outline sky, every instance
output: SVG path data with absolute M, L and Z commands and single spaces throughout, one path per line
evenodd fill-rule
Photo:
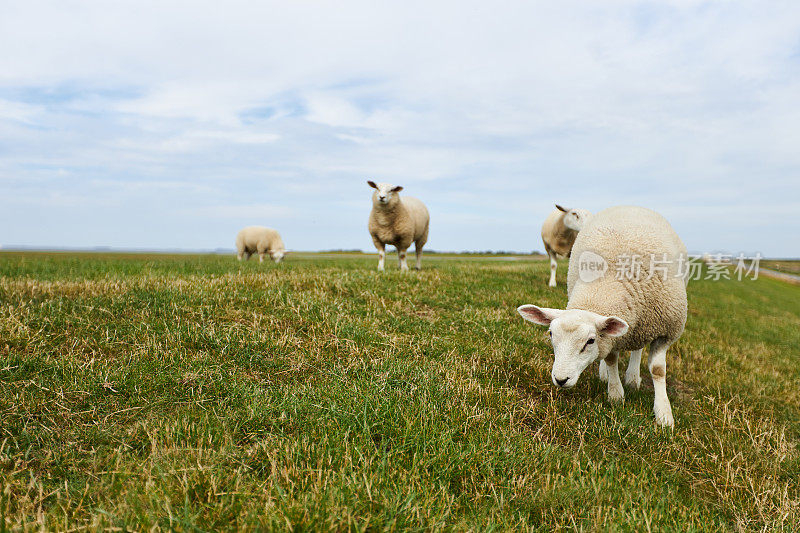
M 372 196 L 367 179 L 403 185 L 403 194 L 422 198 L 432 214 L 428 247 L 437 250 L 543 250 L 539 229 L 554 203 L 596 211 L 618 204 L 644 205 L 665 215 L 692 252 L 760 253 L 768 257 L 800 257 L 800 1 L 587 1 L 583 2 L 367 1 L 216 2 L 0 0 L 0 243 L 1 247 L 232 250 L 237 229 L 254 223 L 279 229 L 289 250 L 374 249 L 366 227 Z

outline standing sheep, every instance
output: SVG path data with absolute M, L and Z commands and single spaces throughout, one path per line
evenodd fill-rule
M 542 226 L 541 235 L 545 250 L 550 259 L 550 267 L 551 273 L 549 281 L 549 287 L 556 287 L 557 254 L 568 258 L 578 233 L 592 215 L 589 211 L 581 209 L 567 209 L 556 204 L 557 209 L 551 212 L 545 220 Z
M 412 242 L 415 243 L 416 263 L 415 269 L 421 270 L 422 249 L 428 238 L 429 224 L 429 214 L 427 209 L 421 201 L 412 197 L 405 197 L 401 199 L 399 193 L 404 187 L 383 183 L 376 183 L 372 181 L 367 181 L 368 185 L 375 189 L 372 198 L 373 206 L 369 217 L 368 228 L 374 244 L 379 253 L 378 270 L 384 271 L 385 249 L 386 244 L 395 246 L 398 252 L 400 271 L 407 271 L 406 252 Z
M 252 254 L 258 253 L 259 257 L 259 262 L 263 262 L 266 254 L 268 253 L 270 257 L 275 263 L 279 263 L 286 254 L 285 246 L 278 232 L 274 229 L 262 226 L 249 226 L 238 232 L 236 239 L 237 257 L 240 262 L 243 258 L 248 261 Z
M 617 371 L 620 351 L 633 351 L 625 383 L 639 387 L 639 361 L 643 347 L 650 345 L 648 365 L 654 384 L 654 410 L 656 422 L 662 426 L 674 426 L 674 420 L 666 389 L 666 351 L 683 333 L 687 316 L 686 273 L 679 270 L 687 258 L 686 248 L 668 222 L 659 214 L 641 207 L 620 206 L 607 209 L 594 216 L 578 234 L 569 263 L 568 280 L 568 302 L 566 310 L 543 308 L 532 305 L 519 306 L 518 311 L 524 319 L 542 325 L 548 325 L 555 356 L 552 372 L 552 382 L 559 387 L 569 388 L 575 385 L 582 371 L 598 358 L 607 370 L 608 396 L 611 401 L 622 401 L 625 394 Z

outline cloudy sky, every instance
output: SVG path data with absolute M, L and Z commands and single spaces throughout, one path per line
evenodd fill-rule
M 366 179 L 404 185 L 404 193 L 424 199 L 433 215 L 429 248 L 444 250 L 542 250 L 538 228 L 554 202 L 595 211 L 617 204 L 639 204 L 665 214 L 692 251 L 760 252 L 768 256 L 800 256 L 800 5 L 797 1 L 533 2 L 414 1 L 136 2 L 4 0 L 0 6 L 0 236 L 1 246 L 232 249 L 236 230 L 251 223 L 279 228 L 289 249 L 373 248 L 366 227 L 371 195 Z

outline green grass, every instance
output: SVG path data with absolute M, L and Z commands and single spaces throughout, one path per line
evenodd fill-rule
M 799 275 L 800 273 L 800 260 L 765 260 L 760 262 L 762 266 L 781 272 L 790 274 Z
M 292 256 L 283 265 L 240 264 L 226 256 L 6 253 L 0 257 L 0 529 L 151 528 L 190 530 L 250 529 L 343 530 L 510 530 L 663 531 L 800 530 L 800 386 L 800 288 L 772 280 L 691 282 L 687 332 L 668 354 L 668 388 L 677 424 L 673 434 L 653 426 L 651 381 L 644 370 L 642 391 L 627 390 L 623 406 L 610 405 L 593 365 L 570 392 L 556 392 L 550 384 L 551 351 L 541 330 L 527 325 L 514 311 L 522 302 L 564 306 L 566 288 L 548 289 L 546 262 L 480 259 L 429 260 L 421 273 L 375 272 L 375 258 Z

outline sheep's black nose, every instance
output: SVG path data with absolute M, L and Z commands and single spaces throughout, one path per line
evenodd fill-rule
M 560 379 L 556 378 L 555 380 L 557 384 L 561 387 L 563 387 L 569 379 L 569 378 Z

